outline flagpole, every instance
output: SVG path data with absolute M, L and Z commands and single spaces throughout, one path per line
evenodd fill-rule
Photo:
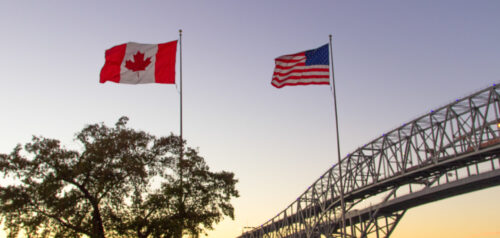
M 180 79 L 179 77 L 180 85 L 180 138 L 181 146 L 179 162 L 178 164 L 179 168 L 180 187 L 179 202 L 179 212 L 183 217 L 185 212 L 184 201 L 183 177 L 183 157 L 184 153 L 183 134 L 183 103 L 182 105 L 183 100 L 182 93 L 183 89 L 182 82 L 182 29 L 179 29 L 179 54 L 180 68 L 179 73 Z M 182 235 L 182 232 L 184 228 L 182 225 L 180 228 L 180 232 L 179 237 L 183 236 Z
M 179 169 L 180 185 L 179 204 L 179 208 L 178 208 L 181 215 L 182 216 L 184 216 L 184 209 L 183 202 L 184 198 L 183 179 L 183 156 L 184 152 L 183 135 L 183 106 L 182 102 L 183 102 L 182 92 L 183 88 L 182 83 L 182 29 L 179 29 L 179 54 L 180 68 L 179 73 L 180 79 L 180 138 L 181 146 L 179 162 Z M 185 228 L 181 227 L 180 228 L 180 236 L 182 236 L 182 230 Z
M 341 200 L 341 206 L 342 214 L 341 212 L 342 220 L 342 233 L 341 237 L 346 237 L 345 214 L 344 190 L 342 179 L 342 175 L 341 154 L 340 150 L 339 129 L 338 122 L 337 103 L 336 96 L 334 71 L 333 61 L 332 48 L 333 48 L 332 41 L 332 36 L 330 33 L 329 37 L 330 49 L 330 54 L 332 78 L 332 85 L 334 101 L 335 115 L 336 128 L 337 146 L 338 161 L 339 171 L 340 196 Z
M 180 131 L 181 147 L 182 149 L 180 154 L 182 160 L 183 150 L 183 109 L 182 105 L 183 99 L 182 92 L 183 88 L 182 83 L 182 29 L 179 29 L 179 45 L 180 65 Z

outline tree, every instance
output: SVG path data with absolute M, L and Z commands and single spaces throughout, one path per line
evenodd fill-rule
M 234 217 L 234 209 L 230 202 L 231 198 L 238 197 L 238 192 L 235 188 L 236 180 L 232 172 L 211 172 L 203 159 L 196 150 L 184 146 L 185 142 L 176 136 L 158 137 L 126 127 L 128 118 L 122 116 L 113 127 L 107 127 L 104 123 L 88 125 L 74 136 L 82 147 L 80 151 L 67 149 L 57 140 L 40 137 L 35 137 L 23 147 L 18 144 L 10 154 L 0 154 L 0 173 L 4 175 L 4 180 L 0 185 L 0 215 L 9 237 L 17 237 L 21 231 L 32 237 L 93 237 L 100 238 L 108 236 L 117 237 L 181 237 L 186 234 L 196 237 L 206 229 L 210 229 L 225 216 Z

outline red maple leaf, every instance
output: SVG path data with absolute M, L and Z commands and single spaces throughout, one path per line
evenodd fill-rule
M 134 61 L 130 60 L 127 60 L 125 66 L 127 68 L 135 72 L 138 71 L 144 71 L 147 66 L 151 63 L 151 57 L 149 57 L 145 59 L 144 57 L 144 53 L 137 51 L 135 55 L 132 57 L 134 57 Z

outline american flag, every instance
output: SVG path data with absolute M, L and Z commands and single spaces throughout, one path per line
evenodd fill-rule
M 277 88 L 281 88 L 285 86 L 308 85 L 312 84 L 321 85 L 330 85 L 329 72 L 329 58 L 328 43 L 318 48 L 301 52 L 295 54 L 285 55 L 279 57 L 275 59 L 275 64 L 276 64 L 271 84 Z

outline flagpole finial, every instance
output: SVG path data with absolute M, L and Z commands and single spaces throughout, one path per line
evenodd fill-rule
M 182 35 L 182 29 L 179 29 L 179 34 Z

